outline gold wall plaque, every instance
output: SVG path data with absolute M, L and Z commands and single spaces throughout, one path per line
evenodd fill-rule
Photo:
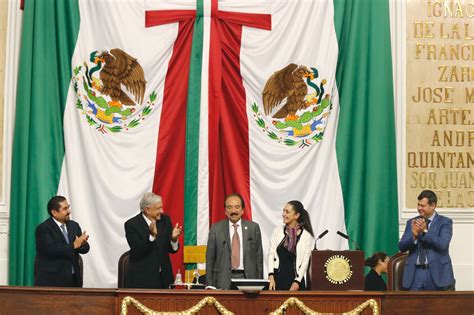
M 406 208 L 416 208 L 418 194 L 426 188 L 438 193 L 438 208 L 474 208 L 474 0 L 407 0 L 406 88 L 406 204 Z

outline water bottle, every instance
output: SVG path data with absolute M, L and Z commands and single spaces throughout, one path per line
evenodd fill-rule
M 196 280 L 195 284 L 196 282 L 196 284 L 200 284 L 199 281 L 200 274 L 198 270 L 199 269 L 195 269 L 193 273 L 193 275 Z
M 175 280 L 174 284 L 179 285 L 183 284 L 182 283 L 182 277 L 179 269 L 178 269 L 175 279 Z

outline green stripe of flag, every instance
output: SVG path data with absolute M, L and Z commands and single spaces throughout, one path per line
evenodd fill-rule
M 194 27 L 188 88 L 186 123 L 186 148 L 184 196 L 184 245 L 197 245 L 197 217 L 198 185 L 199 151 L 200 110 L 201 88 L 202 59 L 203 43 L 203 25 L 204 5 L 203 0 L 197 0 L 196 18 Z
M 397 251 L 398 233 L 398 206 L 393 86 L 389 16 L 389 0 L 335 0 L 335 22 L 339 45 L 339 57 L 336 77 L 340 98 L 340 113 L 337 137 L 337 154 L 344 201 L 347 232 L 358 242 L 368 255 L 376 251 L 384 251 L 390 254 Z
M 71 59 L 75 45 L 79 28 L 79 10 L 77 1 L 51 0 L 31 0 L 25 2 L 23 22 L 16 110 L 14 134 L 10 216 L 9 285 L 33 285 L 33 264 L 35 253 L 35 239 L 34 232 L 36 225 L 48 216 L 46 206 L 47 202 L 57 191 L 64 154 L 63 117 L 71 74 Z

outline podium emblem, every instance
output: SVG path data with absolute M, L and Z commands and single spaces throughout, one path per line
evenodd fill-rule
M 327 259 L 324 265 L 326 279 L 330 282 L 334 284 L 343 284 L 348 282 L 352 276 L 353 270 L 351 262 L 348 258 L 343 255 L 333 255 Z

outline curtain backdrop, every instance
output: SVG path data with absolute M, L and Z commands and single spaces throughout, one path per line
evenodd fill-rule
M 37 224 L 48 217 L 46 206 L 49 199 L 56 194 L 59 182 L 64 154 L 63 117 L 71 73 L 71 59 L 76 42 L 80 19 L 77 1 L 41 0 L 30 0 L 25 3 L 23 20 L 14 133 L 12 171 L 10 217 L 9 270 L 9 283 L 13 285 L 33 285 L 33 265 L 35 254 L 34 230 Z
M 66 195 L 72 206 L 72 215 L 90 235 L 91 251 L 84 258 L 86 287 L 112 287 L 116 285 L 118 257 L 128 249 L 122 223 L 139 212 L 138 201 L 143 193 L 151 190 L 163 196 L 164 208 L 174 222 L 183 223 L 185 232 L 180 245 L 206 245 L 209 225 L 224 217 L 224 194 L 240 192 L 246 201 L 245 217 L 260 223 L 265 250 L 273 227 L 281 225 L 281 212 L 286 201 L 300 199 L 308 210 L 316 235 L 328 228 L 331 232 L 318 242 L 318 248 L 345 249 L 349 243 L 335 234 L 337 230 L 348 233 L 368 255 L 375 251 L 396 252 L 398 236 L 398 215 L 393 93 L 388 1 L 350 0 L 233 1 L 229 0 L 126 0 L 118 2 L 110 0 L 31 0 L 25 2 L 14 140 L 10 221 L 9 284 L 14 285 L 32 285 L 35 250 L 34 228 L 47 217 L 46 202 L 55 194 Z M 107 74 L 116 73 L 115 79 L 131 74 L 118 66 L 112 71 L 114 60 L 127 61 L 133 75 L 119 85 L 120 97 L 113 98 L 106 88 Z M 279 115 L 282 105 L 299 92 L 299 109 Z M 182 267 L 182 250 L 172 258 L 175 269 Z M 287 73 L 292 75 L 294 84 L 282 83 Z
M 395 133 L 390 26 L 389 1 L 353 0 L 335 1 L 335 20 L 338 39 L 340 47 L 336 78 L 340 94 L 340 113 L 337 144 L 338 160 L 345 207 L 345 214 L 348 234 L 355 239 L 366 252 L 366 256 L 376 251 L 385 251 L 390 255 L 397 252 L 398 232 L 398 204 Z

